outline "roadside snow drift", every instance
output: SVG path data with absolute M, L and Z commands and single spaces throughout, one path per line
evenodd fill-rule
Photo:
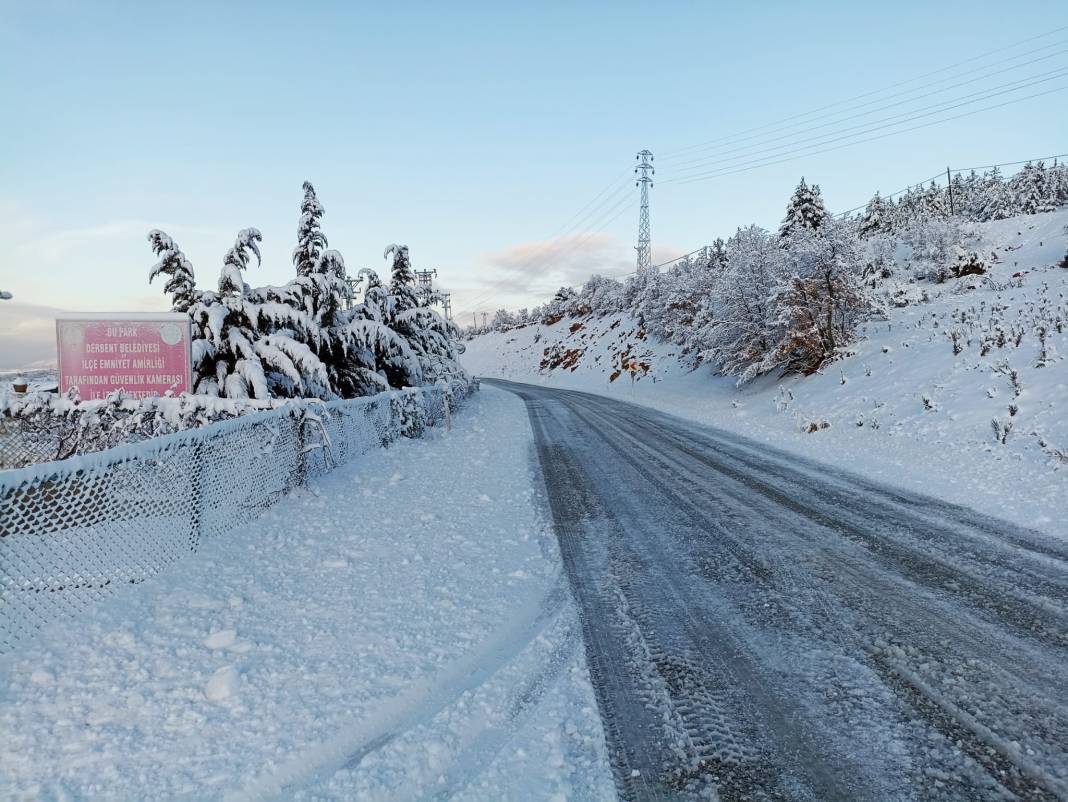
M 21 653 L 0 660 L 0 798 L 111 799 L 420 798 L 440 793 L 472 798 L 611 798 L 614 793 L 573 607 L 549 526 L 542 520 L 527 415 L 520 399 L 490 387 L 474 397 L 451 431 L 396 446 L 345 466 L 277 504 L 253 525 L 206 544 L 201 553 L 155 580 L 122 592 L 76 621 L 50 627 Z

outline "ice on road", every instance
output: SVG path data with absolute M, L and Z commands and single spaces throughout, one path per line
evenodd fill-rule
M 495 381 L 527 402 L 564 561 L 579 608 L 587 655 L 619 792 L 628 799 L 718 798 L 722 800 L 1068 800 L 1068 544 L 941 501 L 901 491 L 657 411 L 583 393 Z

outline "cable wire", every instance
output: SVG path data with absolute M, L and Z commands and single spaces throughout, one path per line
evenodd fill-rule
M 1068 24 L 1042 33 L 946 66 L 923 74 L 848 98 L 751 128 L 743 130 L 727 136 L 664 152 L 661 159 L 672 159 L 676 154 L 700 148 L 702 146 L 730 140 L 748 133 L 760 131 L 775 125 L 800 119 L 855 101 L 860 100 L 946 72 L 968 64 L 983 60 L 989 56 L 1008 51 L 1027 43 L 1068 30 Z M 1030 52 L 1037 52 L 1052 45 L 1048 45 Z

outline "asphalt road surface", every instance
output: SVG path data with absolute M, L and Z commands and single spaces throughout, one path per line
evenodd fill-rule
M 878 484 L 718 430 L 603 397 L 494 380 L 526 400 L 565 566 L 580 612 L 582 633 L 618 789 L 627 799 L 818 800 L 1068 800 L 1068 544 L 953 505 Z

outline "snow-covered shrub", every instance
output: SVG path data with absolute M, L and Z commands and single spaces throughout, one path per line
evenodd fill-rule
M 781 320 L 776 303 L 776 292 L 785 278 L 786 270 L 783 253 L 778 239 L 762 228 L 751 226 L 740 230 L 727 241 L 727 267 L 715 276 L 710 306 L 698 336 L 702 344 L 701 359 L 717 366 L 726 375 L 738 375 L 743 382 L 774 369 L 779 363 L 774 347 L 782 340 Z
M 914 278 L 943 281 L 957 263 L 959 258 L 966 254 L 966 246 L 974 236 L 974 228 L 957 218 L 941 219 L 933 217 L 924 217 L 912 221 L 899 231 L 899 238 L 907 253 L 905 260 L 911 267 Z
M 773 349 L 773 359 L 788 372 L 811 373 L 835 356 L 837 351 L 855 340 L 858 323 L 878 309 L 862 280 L 862 254 L 856 230 L 852 223 L 831 219 L 818 230 L 797 227 L 786 238 L 785 258 L 787 273 L 776 289 L 774 297 L 779 317 L 777 328 L 779 338 Z

